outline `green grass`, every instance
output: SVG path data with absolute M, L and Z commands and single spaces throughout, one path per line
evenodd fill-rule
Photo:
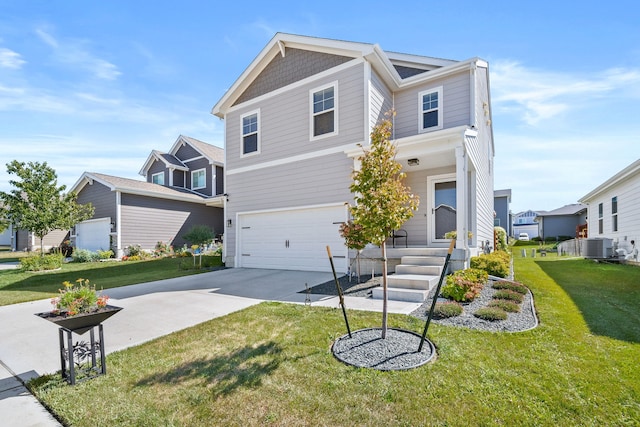
M 47 298 L 57 295 L 64 281 L 74 282 L 79 278 L 88 279 L 99 289 L 106 289 L 128 285 L 199 273 L 200 271 L 180 268 L 180 264 L 186 262 L 187 266 L 193 263 L 190 258 L 159 258 L 145 261 L 109 262 L 75 263 L 64 264 L 61 270 L 46 272 L 23 272 L 18 269 L 0 270 L 0 305 L 5 305 Z
M 620 318 L 613 309 L 606 309 L 598 316 L 608 327 L 595 334 L 580 307 L 596 307 L 598 302 L 583 303 L 589 294 L 594 302 L 613 286 L 620 293 L 611 304 L 624 312 L 637 311 L 640 281 L 636 271 L 622 266 L 604 266 L 582 261 L 566 261 L 556 257 L 530 259 L 516 257 L 516 276 L 532 290 L 541 322 L 536 329 L 521 333 L 490 333 L 431 324 L 429 336 L 437 347 L 438 360 L 410 371 L 386 372 L 346 366 L 333 358 L 330 347 L 334 340 L 346 333 L 341 310 L 275 303 L 264 303 L 108 356 L 108 375 L 72 387 L 61 384 L 57 376 L 43 377 L 32 385 L 34 392 L 69 426 L 146 425 L 179 426 L 241 425 L 346 426 L 500 426 L 504 425 L 545 426 L 605 425 L 632 426 L 640 424 L 640 335 L 636 317 Z M 349 310 L 351 329 L 379 326 L 380 314 Z M 390 315 L 389 325 L 420 332 L 424 323 L 407 315 Z M 591 279 L 600 274 L 602 278 L 618 277 L 614 282 Z M 576 292 L 583 282 L 594 284 Z

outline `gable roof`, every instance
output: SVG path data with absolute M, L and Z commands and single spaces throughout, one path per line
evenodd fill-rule
M 179 159 L 175 155 L 183 145 L 188 144 L 208 160 L 211 165 L 224 166 L 224 149 L 187 136 L 180 134 L 167 154 L 153 149 L 139 172 L 139 175 L 146 176 L 151 166 L 156 160 L 164 163 L 166 167 L 185 171 L 190 169 Z
M 436 58 L 383 51 L 377 44 L 361 43 L 281 33 L 277 33 L 210 111 L 214 115 L 223 118 L 226 112 L 239 98 L 244 92 L 277 55 L 285 57 L 287 49 L 300 49 L 348 57 L 367 60 L 378 72 L 381 77 L 392 90 L 396 90 L 423 82 L 453 71 L 457 69 L 471 68 L 476 64 L 487 66 L 486 62 L 478 58 L 474 58 L 464 61 L 456 61 Z M 407 75 L 403 78 L 395 66 L 422 69 L 428 72 Z
M 537 217 L 555 216 L 574 215 L 579 215 L 585 211 L 586 211 L 587 207 L 586 205 L 580 203 L 576 204 L 570 204 L 554 210 L 548 211 L 541 211 L 537 213 Z
M 586 203 L 595 198 L 600 194 L 620 183 L 624 181 L 632 178 L 639 174 L 640 174 L 640 158 L 610 178 L 577 201 L 582 203 Z
M 220 199 L 220 206 L 222 206 L 222 196 L 210 197 L 203 196 L 188 189 L 176 187 L 169 187 L 144 181 L 91 172 L 84 172 L 83 174 L 70 190 L 77 194 L 87 185 L 92 185 L 94 180 L 107 187 L 112 191 L 118 191 L 123 193 L 172 200 L 204 204 L 212 206 L 217 206 L 216 200 Z

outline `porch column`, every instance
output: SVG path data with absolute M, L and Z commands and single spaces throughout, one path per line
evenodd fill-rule
M 468 253 L 468 229 L 467 229 L 469 210 L 469 199 L 468 197 L 469 185 L 467 177 L 467 156 L 463 145 L 455 148 L 456 164 L 456 204 L 457 208 L 456 223 L 456 230 L 457 234 L 456 245 L 456 249 L 464 249 L 465 253 Z

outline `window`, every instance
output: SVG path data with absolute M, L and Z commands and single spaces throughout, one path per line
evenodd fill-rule
M 242 116 L 242 156 L 259 152 L 259 111 L 255 111 Z
M 599 234 L 603 234 L 603 203 L 600 203 L 598 206 L 598 230 Z
M 426 132 L 443 128 L 443 121 L 442 117 L 443 113 L 442 102 L 443 104 L 442 87 L 438 87 L 438 88 L 425 91 L 419 93 L 419 132 Z
M 611 202 L 612 208 L 612 231 L 617 232 L 618 230 L 618 209 L 617 196 L 612 198 Z
M 337 133 L 336 116 L 337 83 L 324 88 L 312 90 L 310 93 L 311 99 L 311 115 L 312 119 L 311 128 L 311 139 L 324 136 L 329 136 Z
M 205 169 L 201 169 L 192 172 L 191 188 L 194 189 L 198 189 L 205 188 L 206 186 L 206 173 Z
M 159 172 L 161 173 L 156 173 L 152 175 L 152 183 L 162 185 L 164 185 L 164 172 Z

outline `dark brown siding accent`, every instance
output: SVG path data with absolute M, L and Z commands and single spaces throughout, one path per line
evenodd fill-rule
M 212 228 L 217 235 L 223 232 L 223 211 L 219 208 L 207 207 L 203 205 L 178 201 L 166 200 L 127 194 L 123 194 L 121 200 L 122 219 L 121 237 L 122 247 L 125 248 L 131 245 L 139 245 L 144 249 L 153 250 L 157 242 L 161 241 L 175 246 L 181 246 L 186 243 L 183 237 L 193 225 L 206 225 Z
M 279 54 L 270 62 L 262 72 L 242 94 L 235 103 L 235 105 L 239 104 L 290 84 L 334 67 L 353 59 L 354 58 L 342 56 L 296 49 L 286 48 L 286 54 L 284 58 Z

